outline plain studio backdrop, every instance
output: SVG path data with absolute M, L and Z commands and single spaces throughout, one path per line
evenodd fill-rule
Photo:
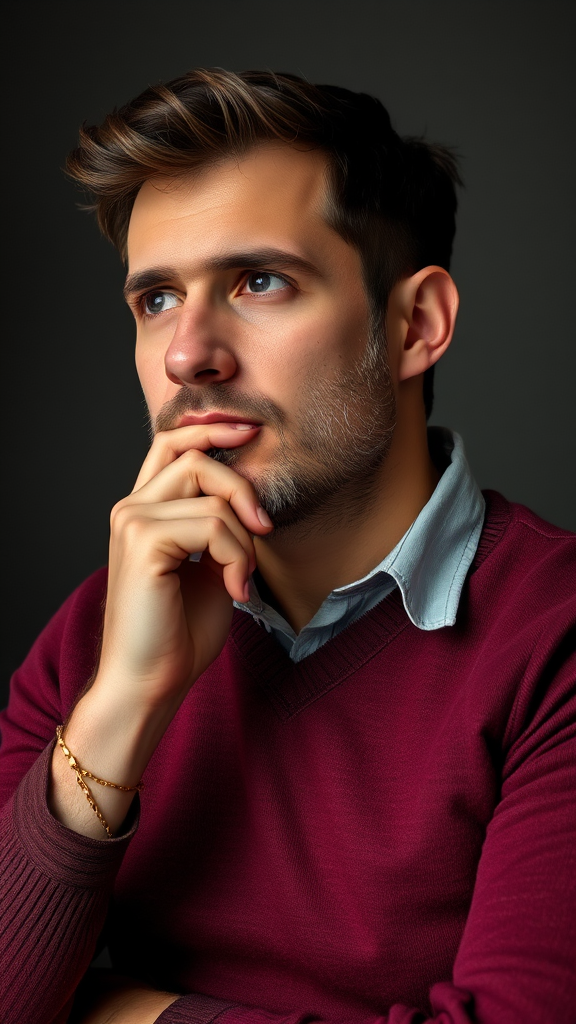
M 556 0 L 428 0 L 239 2 L 151 2 L 77 3 L 11 3 L 9 23 L 4 19 L 4 63 L 8 68 L 2 103 L 6 244 L 4 353 L 8 360 L 4 394 L 5 499 L 4 684 L 44 624 L 76 584 L 107 560 L 108 512 L 115 501 L 129 492 L 147 447 L 144 406 L 133 366 L 134 324 L 120 297 L 124 268 L 113 248 L 99 237 L 93 218 L 76 207 L 80 197 L 60 171 L 82 121 L 94 122 L 153 83 L 175 77 L 194 66 L 220 66 L 232 69 L 268 68 L 377 95 L 388 108 L 397 131 L 453 145 L 460 155 L 464 182 L 452 272 L 462 296 L 455 342 L 437 370 L 436 403 L 432 421 L 460 431 L 480 486 L 495 488 L 560 526 L 576 530 L 575 370 L 574 291 L 575 272 L 573 68 L 575 3 Z

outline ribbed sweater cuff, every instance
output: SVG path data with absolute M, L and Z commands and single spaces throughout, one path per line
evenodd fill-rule
M 126 824 L 127 832 L 113 839 L 99 840 L 81 835 L 69 829 L 50 814 L 47 801 L 47 792 L 51 759 L 54 744 L 52 742 L 39 757 L 22 781 L 14 796 L 13 813 L 15 831 L 23 849 L 38 869 L 56 882 L 86 890 L 99 890 L 115 877 L 129 843 L 136 830 L 138 822 L 138 806 L 132 808 Z

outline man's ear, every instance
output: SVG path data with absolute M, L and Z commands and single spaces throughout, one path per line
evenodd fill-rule
M 403 342 L 398 353 L 398 380 L 404 380 L 423 373 L 441 357 L 448 347 L 453 335 L 459 301 L 456 285 L 446 270 L 437 266 L 428 266 L 411 277 L 399 281 L 394 287 L 391 294 L 392 303 L 388 308 L 400 314 L 403 325 Z

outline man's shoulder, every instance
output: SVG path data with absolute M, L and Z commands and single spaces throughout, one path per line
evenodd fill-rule
M 511 511 L 511 520 L 514 524 L 526 528 L 546 541 L 559 542 L 566 546 L 565 551 L 576 551 L 576 533 L 558 526 L 542 518 L 528 507 L 519 503 L 507 502 Z
M 33 762 L 43 747 L 53 738 L 55 726 L 64 720 L 93 673 L 98 658 L 108 571 L 103 567 L 87 578 L 73 591 L 56 612 L 37 638 L 24 661 L 12 676 L 8 709 L 0 713 L 3 758 L 10 757 L 10 751 L 19 750 L 18 758 L 10 770 L 14 786 Z
M 98 569 L 86 578 L 74 589 L 63 603 L 53 618 L 52 622 L 64 622 L 71 619 L 84 619 L 88 621 L 93 618 L 101 619 L 102 612 L 106 596 L 108 573 L 107 565 Z
M 486 512 L 484 530 L 498 542 L 502 539 L 513 544 L 520 539 L 527 541 L 526 530 L 530 535 L 531 544 L 543 550 L 563 552 L 568 557 L 576 553 L 576 533 L 555 525 L 541 517 L 525 505 L 507 500 L 502 494 L 494 490 L 483 490 L 483 495 L 486 502 Z
M 78 678 L 90 675 L 99 649 L 108 576 L 107 567 L 102 567 L 93 573 L 77 586 L 55 613 L 37 638 L 17 674 L 29 672 L 57 676 L 65 676 L 67 663 L 74 665 L 71 681 L 72 689 L 78 686 Z
M 484 578 L 498 580 L 498 589 L 533 590 L 553 605 L 565 602 L 576 604 L 576 534 L 546 521 L 526 506 L 508 500 L 496 491 L 488 490 L 483 492 L 486 503 L 485 520 L 473 567 L 474 572 L 481 568 Z

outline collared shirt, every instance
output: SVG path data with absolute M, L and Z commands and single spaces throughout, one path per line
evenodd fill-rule
M 245 604 L 235 603 L 236 607 L 250 614 L 275 636 L 296 663 L 311 654 L 399 587 L 406 612 L 414 625 L 423 630 L 432 630 L 454 624 L 464 580 L 477 549 L 485 512 L 485 502 L 466 461 L 462 439 L 457 433 L 438 427 L 430 427 L 428 433 L 431 454 L 442 475 L 430 499 L 396 546 L 383 560 L 361 579 L 332 591 L 310 621 L 297 635 L 283 616 L 260 598 L 254 579 L 250 579 L 250 601 Z

